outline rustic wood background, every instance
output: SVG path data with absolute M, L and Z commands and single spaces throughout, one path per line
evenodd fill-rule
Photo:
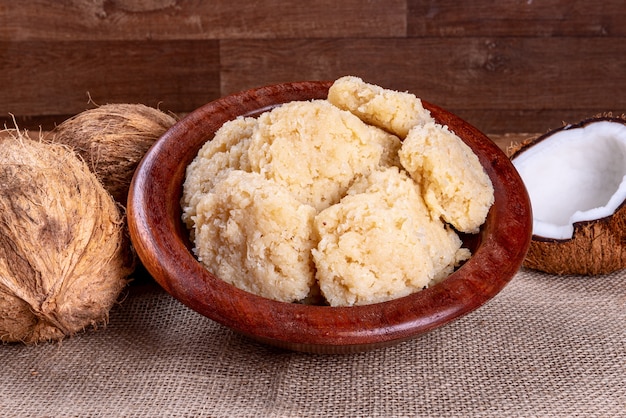
M 215 98 L 236 91 L 278 82 L 335 78 L 349 74 L 386 87 L 408 91 L 454 112 L 488 134 L 540 132 L 602 112 L 626 113 L 626 9 L 622 0 L 585 1 L 581 0 L 476 0 L 468 3 L 455 0 L 314 0 L 310 1 L 156 0 L 0 0 L 0 119 L 11 126 L 13 117 L 21 128 L 48 130 L 68 117 L 94 105 L 117 102 L 142 103 L 181 115 Z

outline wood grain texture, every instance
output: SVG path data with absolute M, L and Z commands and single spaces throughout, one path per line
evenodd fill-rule
M 544 133 L 550 130 L 556 129 L 566 124 L 574 124 L 586 119 L 602 114 L 608 113 L 616 116 L 623 115 L 623 111 L 606 112 L 599 108 L 591 109 L 555 109 L 551 110 L 539 109 L 515 110 L 510 111 L 495 109 L 488 110 L 472 109 L 455 109 L 454 111 L 457 115 L 478 127 L 485 132 L 489 132 L 495 135 L 502 135 L 508 133 L 520 133 L 529 132 Z
M 150 39 L 169 40 L 192 39 L 261 38 L 382 37 L 406 35 L 406 1 L 400 0 L 348 1 L 318 0 L 304 2 L 297 0 L 278 1 L 274 0 L 240 1 L 224 0 L 83 0 L 67 1 L 34 0 L 22 3 L 18 6 L 10 0 L 1 0 L 0 5 L 0 40 L 143 40 Z
M 488 134 L 489 139 L 493 141 L 496 145 L 508 155 L 512 154 L 511 153 L 511 147 L 520 143 L 530 138 L 535 138 L 539 136 L 539 133 L 522 133 L 518 132 L 518 133 L 492 134 Z
M 390 88 L 410 91 L 461 116 L 486 133 L 541 132 L 603 112 L 626 113 L 626 11 L 622 1 L 584 2 L 580 0 L 478 0 L 461 4 L 453 0 L 330 1 L 322 0 L 309 2 L 266 0 L 251 2 L 181 0 L 32 0 L 18 4 L 9 0 L 0 0 L 0 122 L 11 124 L 11 113 L 23 127 L 46 129 L 89 106 L 88 95 L 97 103 L 140 102 L 182 115 L 211 100 L 239 90 L 287 81 L 328 80 L 347 74 L 358 75 L 371 82 Z
M 624 113 L 626 109 L 626 84 L 615 81 L 625 79 L 626 44 L 613 42 L 603 38 L 536 38 L 497 37 L 493 38 L 442 38 L 302 40 L 226 40 L 221 42 L 221 92 L 226 94 L 255 86 L 299 79 L 330 79 L 347 74 L 357 75 L 371 82 L 391 88 L 410 91 L 422 98 L 442 106 L 464 117 L 486 132 L 542 131 L 561 123 L 562 119 L 531 120 L 544 114 L 562 117 L 586 116 L 605 111 Z
M 414 37 L 435 36 L 453 37 L 474 36 L 524 36 L 529 37 L 578 36 L 626 36 L 626 9 L 622 0 L 606 0 L 599 2 L 593 2 L 582 0 L 486 0 L 466 2 L 460 2 L 456 0 L 408 0 L 408 36 Z
M 77 113 L 90 107 L 89 99 L 98 104 L 121 102 L 142 103 L 151 106 L 159 106 L 165 110 L 193 109 L 219 96 L 219 52 L 217 41 L 171 41 L 167 42 L 111 41 L 104 42 L 80 41 L 51 42 L 45 41 L 24 41 L 15 43 L 0 42 L 0 65 L 3 80 L 3 93 L 0 97 L 0 108 L 3 114 L 9 113 L 22 116 L 40 116 Z

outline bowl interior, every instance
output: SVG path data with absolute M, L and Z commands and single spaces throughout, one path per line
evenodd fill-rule
M 279 104 L 294 100 L 325 99 L 331 82 L 299 82 L 264 87 L 235 94 L 209 103 L 189 114 L 163 135 L 147 153 L 135 172 L 128 200 L 128 221 L 132 242 L 143 264 L 155 280 L 174 297 L 196 311 L 238 332 L 265 343 L 294 350 L 325 353 L 355 352 L 398 343 L 443 325 L 479 307 L 498 293 L 511 279 L 520 267 L 530 243 L 531 231 L 531 213 L 529 199 L 521 179 L 504 153 L 482 133 L 456 116 L 435 105 L 423 102 L 437 122 L 447 125 L 472 148 L 478 156 L 494 186 L 495 202 L 478 234 L 462 236 L 464 242 L 472 251 L 472 257 L 460 268 L 439 284 L 406 297 L 378 304 L 350 307 L 310 306 L 273 301 L 238 289 L 211 274 L 198 262 L 190 251 L 189 234 L 181 220 L 180 201 L 186 168 L 201 147 L 223 123 L 241 115 L 254 116 Z

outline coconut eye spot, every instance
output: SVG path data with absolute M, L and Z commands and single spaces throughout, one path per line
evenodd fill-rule
M 609 121 L 598 121 L 582 127 L 561 130 L 533 145 L 513 159 L 513 163 L 523 180 L 530 197 L 534 217 L 533 234 L 548 238 L 559 239 L 568 239 L 573 237 L 573 223 L 604 218 L 613 214 L 626 198 L 626 125 Z

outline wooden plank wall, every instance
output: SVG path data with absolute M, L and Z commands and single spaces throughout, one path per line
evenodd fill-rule
M 13 116 L 21 127 L 46 130 L 68 117 L 96 104 L 119 102 L 139 102 L 181 115 L 219 96 L 252 87 L 286 81 L 332 79 L 349 73 L 386 87 L 410 91 L 459 115 L 487 133 L 540 132 L 601 112 L 626 113 L 626 10 L 622 0 L 595 2 L 580 0 L 477 0 L 468 3 L 455 0 L 326 0 L 298 1 L 258 0 L 253 2 L 226 0 L 28 0 L 22 1 L 0 0 L 0 119 L 10 124 Z

